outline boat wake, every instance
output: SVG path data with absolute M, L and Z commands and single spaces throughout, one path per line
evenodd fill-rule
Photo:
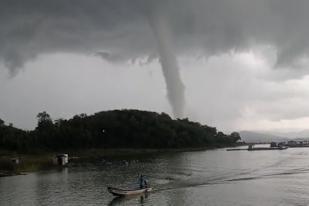
M 172 178 L 168 176 L 165 178 L 169 181 L 162 184 L 156 185 L 156 188 L 154 192 L 157 192 L 169 190 L 173 190 L 186 188 L 206 186 L 218 184 L 228 184 L 243 181 L 250 181 L 264 179 L 277 178 L 281 178 L 288 175 L 297 175 L 309 173 L 309 167 L 301 167 L 295 168 L 296 165 L 292 165 L 295 161 L 295 156 L 288 156 L 275 162 L 260 168 L 248 169 L 244 171 L 240 171 L 232 173 L 222 173 L 216 176 L 203 176 L 200 171 L 199 176 L 191 175 L 187 176 L 183 179 L 177 178 Z

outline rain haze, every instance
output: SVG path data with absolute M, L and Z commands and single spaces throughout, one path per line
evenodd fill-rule
M 309 11 L 309 0 L 37 0 L 0 0 L 0 205 L 46 206 L 63 205 L 69 206 L 106 205 L 146 206 L 150 205 L 171 206 L 228 206 L 232 205 L 271 206 L 309 205 Z
M 176 118 L 189 118 L 225 131 L 248 130 L 268 130 L 295 131 L 307 129 L 309 121 L 309 78 L 308 74 L 309 30 L 309 1 L 305 0 L 218 0 L 214 1 L 206 0 L 91 0 L 87 1 L 77 0 L 29 0 L 25 1 L 11 0 L 0 0 L 0 117 L 4 120 L 24 129 L 33 129 L 37 123 L 35 117 L 38 112 L 47 111 L 54 118 L 71 118 L 74 114 L 85 113 L 90 114 L 104 110 L 131 108 L 167 113 Z

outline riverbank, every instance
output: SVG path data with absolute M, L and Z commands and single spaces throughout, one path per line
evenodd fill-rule
M 30 154 L 18 154 L 12 153 L 10 154 L 2 155 L 0 158 L 0 177 L 16 175 L 23 175 L 27 173 L 32 172 L 49 169 L 54 167 L 53 159 L 54 155 L 50 154 L 42 154 L 38 155 Z
M 23 175 L 27 173 L 51 169 L 59 167 L 55 162 L 55 156 L 60 153 L 65 153 L 69 154 L 69 160 L 70 164 L 76 164 L 88 162 L 92 162 L 104 160 L 127 160 L 134 159 L 142 155 L 146 156 L 151 155 L 155 155 L 170 153 L 201 151 L 222 148 L 224 147 L 201 147 L 199 148 L 188 148 L 166 149 L 135 149 L 131 148 L 113 149 L 96 149 L 74 150 L 69 150 L 53 152 L 37 152 L 33 154 L 19 154 L 14 152 L 8 151 L 0 151 L 0 177 L 16 175 Z M 18 160 L 18 163 L 15 162 Z

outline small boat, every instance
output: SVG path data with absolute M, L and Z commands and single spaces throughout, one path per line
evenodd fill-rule
M 107 188 L 110 193 L 116 196 L 124 196 L 133 195 L 137 195 L 145 193 L 152 191 L 152 188 L 150 187 L 139 189 L 123 189 L 111 187 L 109 187 Z

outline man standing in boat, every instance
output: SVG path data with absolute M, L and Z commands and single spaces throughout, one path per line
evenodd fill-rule
M 140 189 L 143 189 L 148 187 L 148 185 L 147 181 L 144 176 L 144 175 L 141 174 L 139 177 L 139 183 Z

